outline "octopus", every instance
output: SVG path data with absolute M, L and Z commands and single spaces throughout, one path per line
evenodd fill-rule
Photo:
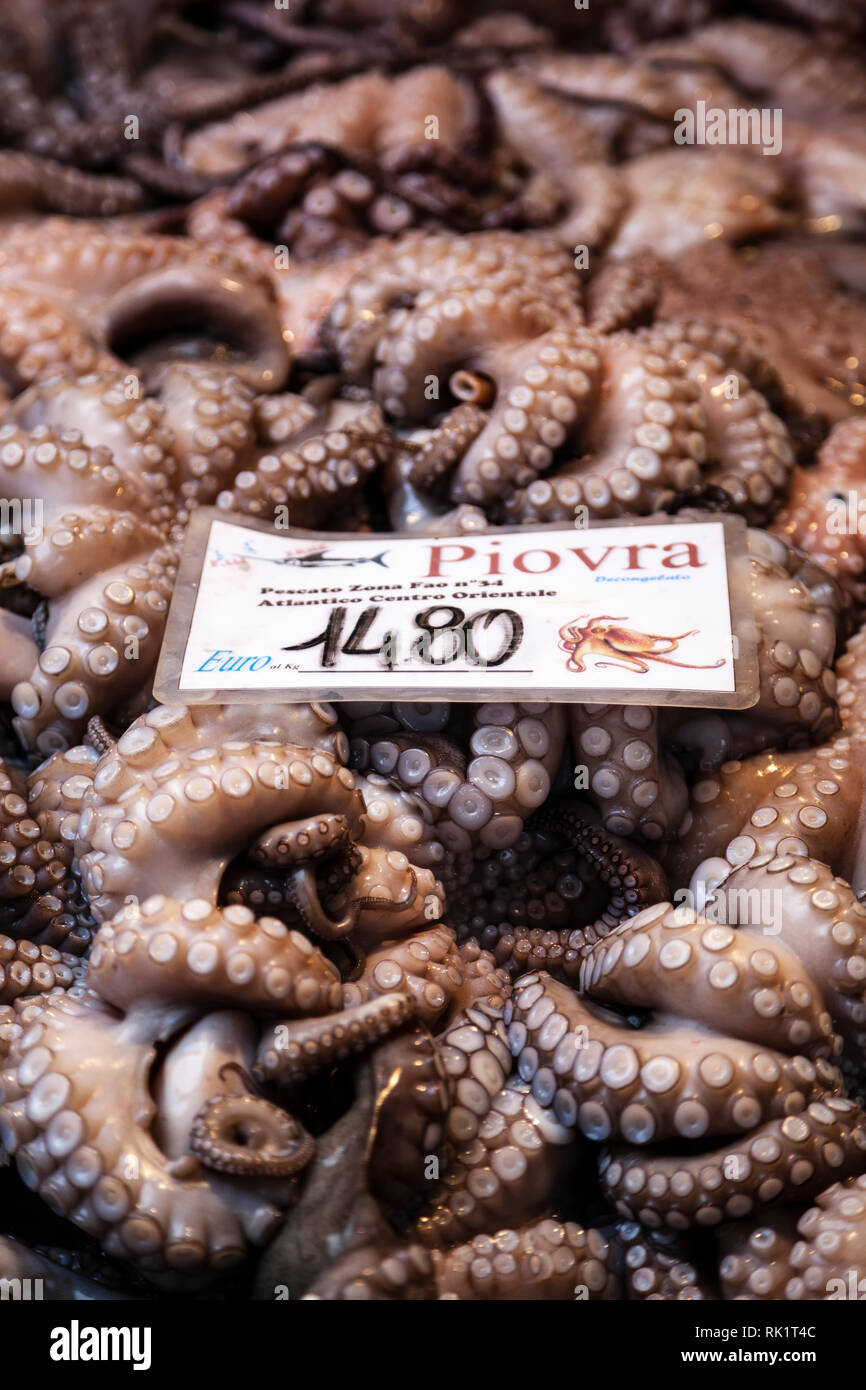
M 64 746 L 82 730 L 88 717 L 105 712 L 110 705 L 136 697 L 148 670 L 156 665 L 177 560 L 164 519 L 168 479 L 155 471 L 148 479 L 132 468 L 121 469 L 108 449 L 88 448 L 78 430 L 59 432 L 40 425 L 29 433 L 11 423 L 0 426 L 0 454 L 4 492 L 25 502 L 35 491 L 40 497 L 41 521 L 28 528 L 19 557 L 6 562 L 13 583 L 25 586 L 33 604 L 30 617 L 5 610 L 3 627 L 15 636 L 15 660 L 4 669 L 4 693 L 15 709 L 19 735 L 26 746 L 45 752 Z M 129 414 L 129 403 L 118 390 L 105 393 L 106 407 L 122 417 Z M 160 461 L 163 453 L 156 444 L 152 461 Z
M 11 1046 L 3 1077 L 2 1142 L 43 1195 L 68 1182 L 64 1169 L 31 1169 L 31 1155 L 44 1147 L 43 1128 L 60 1113 L 55 1130 L 70 1124 L 70 1145 L 57 1158 L 95 1162 L 92 1203 L 81 1204 L 73 1183 L 59 1205 L 112 1252 L 140 1264 L 150 1277 L 215 1272 L 245 1255 L 248 1241 L 264 1240 L 291 1194 L 285 1184 L 310 1161 L 314 1145 L 301 1124 L 249 1088 L 253 1067 L 282 1086 L 362 1047 L 405 1021 L 416 1008 L 417 960 L 406 957 L 403 990 L 381 986 L 392 974 L 387 954 L 370 961 L 345 1008 L 339 971 L 302 932 L 239 903 L 217 905 L 222 872 L 260 831 L 262 859 L 287 865 L 297 922 L 334 940 L 357 928 L 373 947 L 424 923 L 424 904 L 438 902 L 434 878 L 389 845 L 388 827 L 377 826 L 371 848 L 353 849 L 364 806 L 351 773 L 334 758 L 340 747 L 329 710 L 311 710 L 281 722 L 237 709 L 234 713 L 148 715 L 96 761 L 80 759 L 78 782 L 66 775 L 74 750 L 47 764 L 31 793 L 35 809 L 51 807 L 61 839 L 75 838 L 78 865 L 98 926 L 81 988 L 66 989 Z M 345 853 L 345 868 L 325 876 L 340 920 L 327 915 L 313 865 L 329 847 Z M 147 896 L 140 870 L 154 834 L 162 846 L 165 893 Z M 421 1009 L 446 1005 L 464 978 L 453 964 L 435 975 L 440 991 L 417 996 Z M 59 1106 L 16 1105 L 42 1079 L 41 1092 L 64 1093 Z M 158 1040 L 168 1048 L 151 1097 L 143 1090 Z M 53 1070 L 23 1065 L 35 1034 Z M 115 1092 L 125 1096 L 125 1123 L 105 1126 Z M 281 732 L 309 738 L 310 747 L 264 736 Z M 250 1004 L 264 1013 L 258 1041 L 248 1011 Z M 200 1079 L 193 1095 L 183 1079 L 193 1065 Z M 102 1055 L 112 1077 L 93 1068 L 93 1053 Z M 240 1179 L 251 1179 L 246 1196 L 231 1193 Z M 204 805 L 218 784 L 222 787 L 209 816 Z M 73 1089 L 80 1098 L 72 1110 L 60 1108 Z M 172 872 L 170 846 L 185 843 Z M 222 820 L 223 853 L 212 858 Z M 175 822 L 174 809 L 187 819 L 188 835 Z M 157 1149 L 145 1138 L 151 1124 L 158 1137 Z M 140 784 L 139 809 L 129 793 Z M 148 767 L 162 773 L 151 785 Z M 188 964 L 178 973 L 178 951 Z M 173 764 L 176 781 L 163 775 Z
M 586 659 L 593 658 L 599 668 L 614 666 L 644 674 L 650 670 L 648 661 L 658 661 L 666 665 L 696 669 L 713 669 L 723 664 L 723 658 L 703 666 L 671 660 L 669 654 L 677 650 L 679 644 L 699 631 L 694 629 L 676 636 L 666 637 L 614 626 L 621 619 L 608 615 L 588 616 L 578 618 L 560 629 L 560 645 L 568 654 L 567 665 L 570 670 L 580 673 L 586 671 Z M 605 661 L 597 661 L 602 656 L 609 658 Z
M 131 379 L 157 380 L 168 362 L 191 359 L 228 365 L 260 391 L 278 390 L 288 373 L 288 357 L 273 304 L 273 290 L 267 280 L 229 254 L 197 245 L 188 239 L 119 229 L 108 232 L 86 223 L 59 218 L 45 222 L 46 245 L 36 242 L 26 224 L 12 229 L 0 241 L 0 322 L 3 326 L 2 379 L 14 392 L 44 381 L 61 370 L 77 377 L 93 371 L 125 369 Z
M 542 973 L 523 977 L 515 988 L 515 1020 L 509 1035 L 520 1073 L 541 1103 L 552 1100 L 562 1124 L 579 1127 L 588 1138 L 609 1142 L 598 1165 L 602 1185 L 622 1216 L 650 1231 L 665 1224 L 674 1230 L 720 1226 L 779 1203 L 794 1203 L 821 1193 L 829 1182 L 861 1172 L 866 1135 L 863 1110 L 839 1093 L 840 1073 L 832 1064 L 843 1046 L 804 955 L 749 928 L 732 929 L 712 913 L 704 920 L 692 908 L 658 905 L 622 924 L 583 955 L 580 998 Z M 700 994 L 700 1042 L 680 1020 Z M 640 1009 L 629 1025 L 622 1017 L 623 1006 Z M 712 1136 L 736 1135 L 716 1147 Z M 729 1029 L 736 1041 L 720 1036 Z
M 62 5 L 46 0 L 30 12 L 11 4 L 3 14 L 0 75 L 4 112 L 0 132 L 13 148 L 26 208 L 34 198 L 50 210 L 101 215 L 150 204 L 154 197 L 185 200 L 203 188 L 178 161 L 173 147 L 178 127 L 202 125 L 321 79 L 345 74 L 359 67 L 364 60 L 328 47 L 326 29 L 322 46 L 313 32 L 313 50 L 285 57 L 273 71 L 273 46 L 224 25 L 216 29 L 177 12 L 186 7 L 171 3 L 115 6 L 104 0 Z
M 573 518 L 582 506 L 588 519 L 652 512 L 720 488 L 729 506 L 760 522 L 785 491 L 795 459 L 786 428 L 747 376 L 762 369 L 748 342 L 698 322 L 600 334 L 586 321 L 578 283 L 568 260 L 550 239 L 499 232 L 456 238 L 410 235 L 399 242 L 399 252 L 368 261 L 331 309 L 323 334 L 349 379 L 368 387 L 394 421 L 419 424 L 432 415 L 445 380 L 452 398 L 489 408 L 485 420 L 445 482 L 453 503 L 476 505 L 508 522 Z M 406 470 L 406 481 L 423 493 L 444 485 L 440 450 L 431 459 L 425 454 Z M 606 294 L 635 303 L 635 291 L 613 282 Z M 577 458 L 543 478 L 566 448 Z
M 746 9 L 714 0 L 633 0 L 581 9 L 539 0 L 505 13 L 486 0 L 467 18 L 453 1 L 321 0 L 293 5 L 8 1 L 0 18 L 0 483 L 0 1158 L 4 1195 L 0 1279 L 55 1299 L 192 1298 L 329 1301 L 833 1300 L 860 1296 L 866 1181 L 866 938 L 862 849 L 866 635 L 859 492 L 864 453 L 864 23 L 839 0 L 762 0 Z M 749 539 L 729 581 L 752 618 L 757 700 L 745 710 L 484 699 L 483 681 L 467 702 L 405 701 L 159 705 L 152 678 L 189 521 L 200 506 L 263 526 L 462 537 L 512 527 L 732 513 Z M 577 601 L 559 636 L 576 683 L 591 663 L 644 678 L 720 655 L 670 614 L 642 633 Z M 756 146 L 680 148 L 675 127 L 699 105 L 781 110 L 785 145 L 771 160 Z

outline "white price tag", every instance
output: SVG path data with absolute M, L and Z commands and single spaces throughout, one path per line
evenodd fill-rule
M 154 690 L 163 702 L 224 702 L 238 700 L 539 700 L 749 707 L 757 699 L 757 671 L 745 524 L 740 518 L 717 515 L 596 525 L 581 529 L 557 526 L 507 528 L 461 537 L 283 531 L 206 507 L 193 514 Z

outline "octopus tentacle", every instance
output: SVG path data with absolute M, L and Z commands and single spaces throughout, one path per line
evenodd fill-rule
M 111 216 L 135 211 L 141 208 L 145 201 L 139 184 L 134 180 L 111 175 L 85 172 L 33 153 L 5 150 L 0 153 L 0 196 L 5 211 L 38 209 L 43 211 L 82 216 Z
M 807 459 L 829 426 L 859 412 L 863 394 L 855 366 L 862 358 L 864 311 L 860 296 L 847 293 L 836 265 L 842 261 L 836 248 L 832 258 L 824 257 L 812 238 L 805 242 L 737 252 L 718 243 L 690 248 L 665 270 L 658 316 L 671 320 L 691 319 L 695 314 L 728 328 L 747 340 L 759 359 L 757 373 L 736 362 L 761 392 L 779 402 Z M 736 284 L 736 290 L 729 293 L 724 288 Z
M 311 1161 L 315 1147 L 314 1141 L 298 1122 L 277 1106 L 252 1095 L 214 1097 L 198 1112 L 190 1134 L 190 1150 L 208 1168 L 238 1176 L 289 1177 L 298 1173 Z
M 274 826 L 261 836 L 250 850 L 250 857 L 262 864 L 285 865 L 317 858 L 339 849 L 345 848 L 351 841 L 350 823 L 345 816 L 328 814 L 318 817 Z
M 476 756 L 468 760 L 460 747 L 440 738 L 436 731 L 420 729 L 415 738 L 396 732 L 400 722 L 391 715 L 383 716 L 394 731 L 382 729 L 355 724 L 352 755 L 354 764 L 364 766 L 369 762 L 380 772 L 411 789 L 434 823 L 437 836 L 455 857 L 467 853 L 475 844 L 498 849 L 518 840 L 524 819 L 546 799 L 562 753 L 565 736 L 565 715 L 557 704 L 523 703 L 485 703 L 474 710 L 468 751 Z
M 594 852 L 592 860 L 584 855 L 579 834 L 570 844 L 556 813 L 551 813 L 549 828 L 543 829 L 535 816 L 514 846 L 501 851 L 479 850 L 459 876 L 449 899 L 448 917 L 461 942 L 476 942 L 493 953 L 496 964 L 514 978 L 531 970 L 542 969 L 571 983 L 577 980 L 583 947 L 599 933 L 577 923 L 593 923 L 604 932 L 638 906 L 634 890 L 644 869 L 651 868 L 649 879 L 645 876 L 640 893 L 659 877 L 645 856 L 632 854 L 632 848 L 594 827 L 590 812 L 574 808 L 576 823 Z M 665 896 L 661 884 L 646 896 Z
M 445 1019 L 446 1023 L 453 1021 L 454 1016 L 475 1004 L 486 1004 L 490 1010 L 502 1009 L 511 992 L 511 983 L 507 972 L 497 967 L 492 953 L 482 949 L 474 941 L 466 941 L 459 945 L 458 952 L 460 958 L 462 979 L 451 1001 Z
M 357 980 L 343 986 L 343 1008 L 353 1008 L 374 998 L 397 993 L 406 993 L 414 999 L 418 1018 L 428 1024 L 434 1023 L 456 996 L 463 981 L 463 963 L 452 933 L 447 927 L 440 925 L 425 932 L 417 931 L 408 940 L 384 943 L 376 949 L 368 952 L 363 969 Z
M 785 424 L 769 409 L 766 399 L 750 386 L 737 364 L 737 339 L 730 330 L 711 328 L 700 321 L 656 328 L 667 337 L 673 354 L 685 365 L 686 375 L 699 387 L 699 399 L 705 413 L 707 446 L 710 466 L 703 473 L 702 486 L 722 488 L 731 498 L 733 508 L 755 523 L 766 519 L 776 510 L 787 489 L 794 464 L 794 454 Z
M 489 1233 L 548 1211 L 571 1161 L 576 1136 L 530 1095 L 526 1086 L 510 1082 L 497 1094 L 479 1127 L 476 1137 L 456 1149 L 454 1162 L 448 1166 L 430 1211 L 418 1222 L 418 1237 L 428 1246 L 454 1245 L 480 1232 Z
M 839 592 L 822 571 L 764 532 L 749 530 L 749 548 L 753 601 L 758 614 L 760 698 L 749 718 L 765 719 L 773 725 L 778 742 L 817 742 L 831 734 L 837 725 L 836 684 L 832 668 L 838 634 L 840 613 Z
M 588 785 L 599 807 L 604 827 L 611 832 L 626 835 L 637 833 L 650 840 L 671 838 L 679 828 L 686 814 L 688 794 L 684 775 L 677 762 L 664 748 L 660 734 L 660 716 L 655 708 L 638 705 L 618 706 L 574 705 L 569 713 L 575 751 L 586 770 Z
M 595 338 L 585 329 L 558 328 L 534 337 L 501 367 L 493 359 L 489 372 L 497 381 L 499 399 L 513 408 L 495 410 L 489 423 L 463 457 L 455 473 L 451 489 L 452 501 L 485 504 L 507 495 L 516 487 L 523 487 L 553 462 L 554 451 L 562 446 L 579 421 L 597 387 L 600 365 Z
M 134 723 L 118 741 L 115 754 L 106 756 L 94 779 L 88 803 L 86 838 L 78 847 L 83 880 L 95 911 L 105 916 L 116 910 L 127 894 L 146 897 L 149 847 L 159 842 L 166 893 L 215 900 L 221 876 L 228 862 L 268 825 L 298 819 L 313 809 L 346 816 L 357 829 L 362 805 L 351 774 L 329 753 L 257 736 L 232 736 L 231 716 L 222 715 L 223 731 L 210 711 L 169 706 L 155 710 Z M 366 879 L 362 878 L 357 896 L 362 896 Z M 225 742 L 215 746 L 221 731 Z
M 866 908 L 854 895 L 849 885 L 825 866 L 804 854 L 775 855 L 763 854 L 736 866 L 711 893 L 712 912 L 718 912 L 722 920 L 733 920 L 777 932 L 779 941 L 796 954 L 824 997 L 838 1029 L 859 1051 L 866 1040 L 866 998 L 862 981 L 866 967 Z M 772 895 L 772 922 L 766 910 L 768 893 Z
M 415 1001 L 410 995 L 393 993 L 379 996 L 335 1014 L 326 1014 L 318 1018 L 280 1023 L 265 1035 L 259 1048 L 257 1065 L 263 1078 L 280 1085 L 293 1085 L 323 1069 L 355 1053 L 367 1050 L 378 1040 L 401 1027 L 415 1012 Z
M 866 1181 L 861 1175 L 832 1185 L 819 1195 L 816 1203 L 795 1222 L 778 1214 L 764 1227 L 747 1233 L 742 1227 L 733 1227 L 723 1247 L 726 1252 L 720 1266 L 720 1275 L 729 1297 L 805 1301 L 849 1298 L 852 1274 L 857 1288 L 864 1273 L 863 1237 L 864 1193 Z
M 55 504 L 93 502 L 110 508 L 117 500 L 155 525 L 166 525 L 172 517 L 172 492 L 177 469 L 172 440 L 158 403 L 127 389 L 128 379 L 117 372 L 79 375 L 75 381 L 57 376 L 21 394 L 7 412 L 2 437 L 12 446 L 5 464 L 7 470 L 25 468 L 8 479 L 7 486 L 23 486 L 31 474 L 53 484 L 47 500 Z M 69 496 L 66 483 L 82 489 Z M 39 455 L 40 444 L 53 446 Z
M 477 1001 L 456 1015 L 437 1038 L 437 1048 L 452 1096 L 447 1123 L 447 1137 L 456 1146 L 463 1147 L 475 1139 L 485 1118 L 511 1071 L 511 1061 L 505 1029 L 508 1005 L 505 997 Z
M 844 732 L 837 740 L 813 750 L 785 753 L 760 753 L 749 759 L 732 761 L 695 784 L 692 790 L 693 817 L 677 845 L 672 846 L 665 859 L 673 879 L 684 882 L 703 865 L 700 876 L 708 882 L 727 873 L 730 867 L 762 855 L 781 858 L 791 853 L 836 866 L 858 889 L 856 850 L 860 789 L 856 743 Z
M 705 418 L 694 383 L 690 381 L 663 336 L 652 329 L 635 334 L 621 333 L 598 339 L 599 381 L 604 381 L 607 389 L 595 396 L 577 440 L 583 457 L 559 470 L 553 477 L 540 479 L 506 500 L 502 515 L 513 521 L 572 519 L 582 505 L 592 519 L 665 509 L 679 493 L 695 485 L 701 475 L 701 465 L 706 457 Z
M 800 1238 L 792 1248 L 790 1259 L 795 1285 L 786 1287 L 786 1295 L 827 1298 L 835 1288 L 838 1297 L 840 1278 L 847 1281 L 849 1269 L 855 1269 L 859 1278 L 864 1265 L 862 1250 L 862 1220 L 866 1206 L 863 1196 L 865 1184 L 862 1177 L 854 1177 L 843 1183 L 835 1183 L 817 1198 L 816 1205 L 802 1216 L 796 1227 Z
M 289 391 L 266 396 L 257 396 L 253 402 L 253 416 L 257 438 L 267 447 L 281 446 L 294 436 L 298 435 L 316 420 L 318 413 L 316 406 L 306 397 Z
M 515 980 L 530 972 L 543 970 L 552 976 L 572 984 L 578 979 L 583 951 L 586 941 L 583 929 L 577 928 L 544 931 L 543 929 L 506 926 L 495 942 L 494 958 L 498 966 L 507 972 L 511 980 Z
M 623 1221 L 616 1226 L 616 1240 L 624 1249 L 625 1276 L 629 1299 L 653 1301 L 700 1301 L 711 1296 L 694 1265 L 680 1248 L 675 1232 L 668 1230 L 649 1230 L 634 1221 Z
M 390 1233 L 375 1244 L 360 1245 L 344 1255 L 325 1270 L 304 1295 L 304 1299 L 329 1300 L 403 1300 L 430 1299 L 434 1298 L 433 1261 L 430 1253 L 417 1244 L 396 1246 Z
M 747 1130 L 764 1120 L 789 1111 L 799 1112 L 811 1097 L 839 1087 L 838 1072 L 821 1058 L 815 1064 L 803 1056 L 793 1057 L 713 1032 L 702 1034 L 696 1047 L 689 1027 L 624 1027 L 619 1017 L 544 975 L 526 975 L 516 987 L 510 1039 L 520 1075 L 532 1083 L 533 1093 L 553 1106 L 560 1121 L 597 1140 L 620 1134 L 632 1142 Z
M 442 234 L 409 233 L 386 253 L 381 249 L 365 261 L 362 271 L 352 278 L 330 312 L 323 333 L 324 342 L 338 353 L 345 374 L 352 380 L 364 381 L 374 368 L 378 343 L 391 324 L 398 330 L 406 323 L 424 333 L 419 313 L 404 316 L 396 304 L 415 303 L 429 291 L 439 303 L 443 286 L 454 283 L 462 287 L 466 281 L 482 276 L 493 293 L 509 297 L 503 313 L 511 309 L 518 324 L 522 311 L 524 323 L 550 323 L 561 321 L 565 312 L 572 321 L 581 322 L 572 262 L 551 239 L 542 235 L 525 237 L 505 232 L 488 232 L 459 238 Z M 470 326 L 463 320 L 463 331 Z
M 546 1219 L 533 1225 L 480 1236 L 447 1252 L 430 1252 L 413 1243 L 403 1247 L 363 1247 L 343 1257 L 320 1278 L 305 1297 L 321 1299 L 378 1299 L 446 1298 L 454 1300 L 573 1299 L 577 1289 L 587 1298 L 613 1298 L 615 1287 L 612 1250 L 599 1231 L 582 1229 L 577 1223 Z
M 217 909 L 201 898 L 178 902 L 156 894 L 139 905 L 131 901 L 99 929 L 88 961 L 88 983 L 109 1003 L 128 1011 L 138 998 L 151 996 L 186 1001 L 202 998 L 227 1005 L 242 1000 L 247 1007 L 274 1013 L 323 1013 L 340 1006 L 339 973 L 308 940 L 271 917 L 256 921 L 250 909 L 235 905 Z
M 595 248 L 605 241 L 616 225 L 626 205 L 628 197 L 620 171 L 606 163 L 607 145 L 589 119 L 570 103 L 547 91 L 523 74 L 502 70 L 494 72 L 484 84 L 506 142 L 529 167 L 552 180 L 567 206 L 566 214 L 552 228 L 566 246 Z M 576 146 L 581 152 L 575 159 Z
M 70 933 L 78 906 L 78 890 L 71 873 L 72 859 L 70 846 L 48 832 L 40 821 L 32 818 L 28 801 L 15 790 L 14 783 L 5 767 L 0 766 L 0 912 L 4 928 L 35 938 L 41 943 L 57 945 Z
M 587 309 L 589 325 L 597 332 L 606 334 L 636 327 L 645 322 L 655 309 L 661 290 L 658 275 L 658 263 L 651 252 L 622 261 L 605 260 L 597 274 L 591 280 L 587 290 Z
M 88 722 L 85 735 L 85 743 L 96 751 L 100 755 L 116 750 L 116 738 L 111 734 L 100 716 L 94 716 Z
M 377 1097 L 374 1115 L 375 1132 L 370 1150 L 370 1191 L 387 1212 L 403 1212 L 411 1202 L 416 1204 L 426 1179 L 426 1166 L 431 1156 L 436 1156 L 441 1148 L 448 1107 L 448 1092 L 435 1041 L 422 1025 L 417 1024 L 374 1047 L 369 1064 Z
M 8 1004 L 19 998 L 29 998 L 35 995 L 51 995 L 56 991 L 69 989 L 83 978 L 83 967 L 77 957 L 48 945 L 37 945 L 29 940 L 0 936 L 0 1004 Z
M 94 516 L 91 536 L 72 513 L 63 513 L 59 521 L 69 523 L 46 538 L 47 559 L 54 559 L 49 547 L 52 540 L 64 546 L 68 537 L 79 535 L 90 566 L 98 570 L 94 577 L 51 604 L 45 637 L 46 645 L 29 680 L 18 683 L 11 693 L 17 728 L 24 742 L 46 753 L 71 743 L 89 716 L 106 711 L 114 701 L 130 696 L 142 683 L 141 661 L 152 671 L 159 651 L 178 554 L 173 546 L 154 546 L 160 537 L 145 531 L 135 545 L 135 525 L 130 518 L 101 518 L 98 511 Z M 99 570 L 99 554 L 92 549 L 93 537 L 111 519 L 118 550 L 125 544 L 129 555 L 122 563 Z M 41 557 L 27 554 L 24 561 L 33 563 L 33 584 L 43 583 L 39 562 Z
M 0 352 L 0 369 L 4 383 L 9 383 L 15 391 L 50 378 L 70 365 L 77 374 L 113 371 L 120 365 L 114 354 L 94 343 L 85 328 L 80 325 L 71 312 L 57 305 L 55 297 L 49 291 L 37 291 L 4 283 L 0 289 L 0 326 L 3 346 Z
M 255 446 L 254 414 L 257 397 L 241 372 L 226 371 L 221 363 L 214 369 L 208 364 L 176 362 L 162 370 L 159 400 L 166 425 L 173 434 L 172 451 L 178 462 L 175 484 L 181 507 L 176 509 L 176 517 L 182 521 L 185 509 L 214 502 L 221 487 L 250 462 Z
M 661 867 L 644 851 L 600 830 L 593 816 L 571 806 L 547 806 L 536 815 L 534 823 L 539 830 L 559 833 L 585 856 L 611 895 L 606 908 L 593 922 L 582 929 L 584 942 L 590 944 L 603 937 L 625 917 L 629 917 L 667 895 L 667 882 Z
M 802 1297 L 801 1287 L 791 1281 L 792 1271 L 790 1261 L 791 1250 L 797 1239 L 797 1213 L 784 1208 L 768 1214 L 759 1226 L 748 1226 L 744 1223 L 733 1223 L 722 1227 L 719 1233 L 719 1247 L 722 1258 L 719 1263 L 719 1280 L 724 1297 L 728 1299 L 765 1300 L 781 1301 L 787 1297 L 786 1288 L 790 1285 L 794 1299 Z
M 692 1155 L 658 1155 L 642 1150 L 616 1150 L 602 1158 L 599 1169 L 603 1187 L 622 1215 L 636 1219 L 653 1228 L 659 1221 L 681 1230 L 690 1225 L 711 1226 L 730 1218 L 739 1219 L 773 1202 L 802 1201 L 818 1194 L 829 1182 L 857 1174 L 862 1164 L 866 1141 L 863 1112 L 849 1101 L 829 1095 L 825 1101 L 813 1102 L 801 1114 L 771 1121 L 742 1138 L 713 1151 Z
M 565 737 L 565 718 L 561 706 L 524 703 L 487 704 L 477 707 L 473 717 L 474 728 L 470 740 L 470 751 L 475 755 L 467 765 L 464 785 L 455 785 L 455 776 L 434 769 L 421 785 L 421 795 L 445 810 L 436 828 L 445 845 L 453 851 L 467 850 L 475 840 L 488 847 L 503 847 L 515 841 L 527 815 L 540 806 L 546 798 L 559 763 Z
M 486 519 L 480 510 L 463 505 L 449 510 L 435 498 L 432 491 L 453 469 L 486 425 L 487 417 L 481 406 L 473 402 L 465 402 L 448 411 L 435 428 L 415 430 L 389 463 L 386 472 L 389 494 L 388 505 L 389 519 L 395 528 L 407 531 L 433 529 L 436 534 L 449 534 L 486 528 Z M 466 373 L 455 373 L 449 381 L 449 391 L 458 397 L 464 388 Z
M 28 433 L 13 420 L 0 427 L 0 466 L 8 492 L 26 504 L 31 492 L 40 496 L 39 524 L 26 528 L 15 564 L 15 577 L 47 601 L 39 626 L 38 647 L 31 670 L 21 674 L 10 693 L 22 742 L 45 753 L 68 744 L 83 730 L 87 717 L 134 696 L 156 663 L 177 559 L 173 546 L 166 544 L 166 526 L 170 511 L 169 472 L 159 428 L 148 410 L 138 411 L 119 389 L 103 394 L 99 408 L 120 425 L 106 432 L 129 443 L 128 450 L 118 458 L 102 445 L 88 446 L 75 426 L 59 431 L 36 421 Z M 25 420 L 53 410 L 53 402 L 80 388 L 54 385 L 23 397 L 10 412 Z M 94 381 L 86 379 L 80 391 L 86 395 Z
M 386 461 L 394 447 L 378 408 L 368 408 L 353 419 L 277 453 L 266 452 L 258 457 L 253 468 L 245 468 L 235 475 L 230 489 L 222 491 L 216 499 L 217 505 L 229 511 L 266 518 L 280 506 L 288 507 L 293 525 L 313 526 L 319 524 L 331 511 L 351 498 Z
M 779 1051 L 831 1058 L 840 1050 L 829 1012 L 799 956 L 780 939 L 770 945 L 756 933 L 719 924 L 711 928 L 688 908 L 675 909 L 662 905 L 645 910 L 587 953 L 581 971 L 581 988 L 586 994 L 609 1003 L 678 1012 L 699 1000 L 701 1020 L 709 1030 L 729 1026 L 743 1040 L 763 1042 Z
M 562 1223 L 548 1218 L 518 1229 L 477 1236 L 466 1244 L 444 1252 L 434 1252 L 439 1297 L 477 1300 L 519 1298 L 572 1299 L 580 1293 L 582 1297 L 608 1299 L 614 1297 L 613 1256 L 611 1248 L 600 1232 L 592 1228 L 584 1229 L 574 1222 Z

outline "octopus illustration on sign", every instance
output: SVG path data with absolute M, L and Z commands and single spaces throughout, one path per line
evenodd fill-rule
M 625 620 L 608 614 L 594 617 L 583 615 L 560 629 L 560 646 L 569 654 L 566 663 L 568 669 L 581 673 L 586 671 L 585 658 L 606 656 L 616 658 L 608 661 L 596 660 L 600 669 L 614 666 L 641 673 L 649 672 L 649 661 L 690 669 L 715 669 L 724 664 L 724 657 L 705 665 L 670 660 L 667 654 L 676 650 L 680 642 L 698 633 L 698 628 L 676 636 L 662 636 L 613 625 Z

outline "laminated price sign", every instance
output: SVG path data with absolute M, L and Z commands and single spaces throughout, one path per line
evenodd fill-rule
M 738 517 L 709 515 L 576 527 L 502 528 L 466 537 L 287 531 L 206 507 L 193 514 L 156 680 L 156 696 L 164 702 L 352 700 L 542 700 L 746 708 L 757 700 L 758 684 L 745 523 Z

